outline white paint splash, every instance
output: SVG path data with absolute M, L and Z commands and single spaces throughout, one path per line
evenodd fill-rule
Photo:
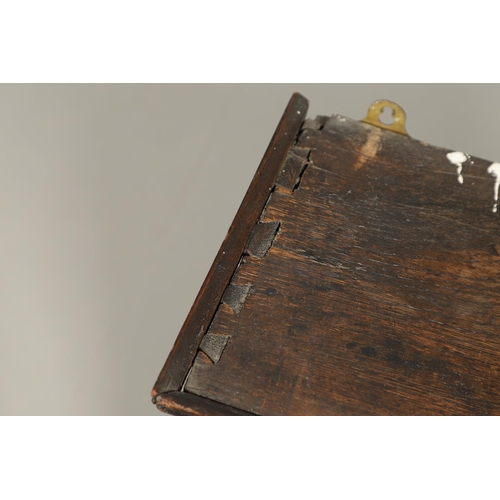
M 500 163 L 493 163 L 488 167 L 487 172 L 495 177 L 494 194 L 494 203 L 492 211 L 495 213 L 497 212 L 498 204 L 498 199 L 500 183 Z
M 447 159 L 454 165 L 457 167 L 457 179 L 460 184 L 463 184 L 462 168 L 462 164 L 468 160 L 471 157 L 461 152 L 455 151 L 457 152 L 451 152 L 446 155 Z

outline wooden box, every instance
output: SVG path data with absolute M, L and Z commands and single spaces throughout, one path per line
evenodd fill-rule
M 391 103 L 377 103 L 363 123 L 337 115 L 306 119 L 308 101 L 298 93 L 293 95 L 228 233 L 152 391 L 153 401 L 161 411 L 178 415 L 500 415 L 500 223 L 496 208 L 500 178 L 500 164 L 426 144 L 405 135 L 403 111 Z M 392 107 L 395 114 L 392 127 L 376 120 L 382 106 Z

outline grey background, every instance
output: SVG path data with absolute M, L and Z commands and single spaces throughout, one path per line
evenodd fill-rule
M 417 139 L 500 162 L 500 86 L 472 84 L 297 84 L 137 85 L 109 84 L 87 85 L 0 85 L 0 415 L 160 415 L 151 403 L 149 393 L 250 182 L 292 92 L 299 91 L 310 100 L 309 115 L 338 113 L 361 120 L 372 100 L 384 98 L 398 102 L 408 113 L 407 131 Z

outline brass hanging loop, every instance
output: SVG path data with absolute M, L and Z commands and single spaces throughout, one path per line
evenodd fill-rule
M 406 120 L 406 114 L 402 107 L 392 101 L 386 100 L 377 100 L 371 104 L 368 110 L 367 116 L 361 121 L 375 126 L 405 135 L 409 135 L 405 128 Z M 394 121 L 391 125 L 381 122 L 380 116 L 386 107 L 391 109 Z

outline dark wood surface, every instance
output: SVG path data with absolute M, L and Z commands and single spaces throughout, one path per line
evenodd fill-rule
M 281 168 L 305 118 L 308 107 L 308 100 L 296 92 L 291 98 L 246 194 L 204 282 L 167 360 L 151 393 L 154 402 L 158 394 L 180 390 L 196 355 L 199 345 L 211 322 L 227 286 L 240 261 L 244 249 L 274 186 Z
M 183 381 L 183 392 L 259 415 L 500 415 L 500 218 L 492 211 L 495 178 L 486 171 L 492 162 L 473 157 L 463 165 L 463 184 L 459 183 L 456 168 L 445 156 L 449 151 L 402 135 L 336 115 L 306 121 L 298 142 L 290 150 L 271 195 L 253 231 L 227 292 L 221 301 L 194 362 L 186 360 L 190 372 Z
M 171 415 L 180 416 L 248 416 L 252 415 L 247 412 L 234 408 L 185 392 L 179 392 L 175 391 L 169 393 L 158 395 L 156 399 L 156 404 L 158 409 Z

